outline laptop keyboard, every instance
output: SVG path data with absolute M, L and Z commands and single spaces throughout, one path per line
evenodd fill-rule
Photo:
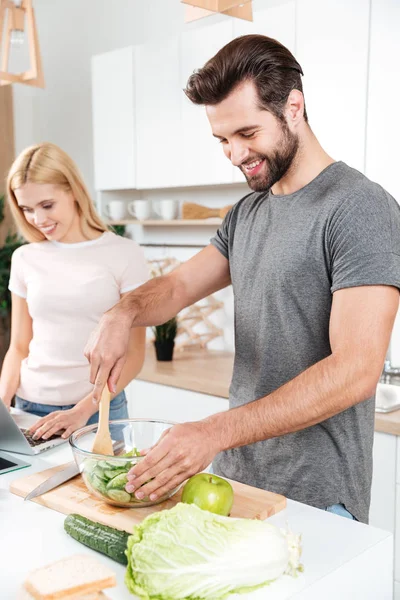
M 46 442 L 48 442 L 54 439 L 59 439 L 60 435 L 55 434 L 45 440 L 41 438 L 37 439 L 33 439 L 32 434 L 30 434 L 29 430 L 25 429 L 21 429 L 21 431 L 24 435 L 30 445 L 33 447 L 40 445 Z

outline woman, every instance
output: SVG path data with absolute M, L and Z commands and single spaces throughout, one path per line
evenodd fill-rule
M 98 421 L 98 406 L 92 402 L 92 386 L 89 380 L 90 366 L 84 356 L 84 348 L 91 332 L 101 316 L 125 294 L 142 284 L 149 278 L 143 252 L 135 242 L 111 233 L 96 212 L 80 173 L 69 156 L 54 144 L 44 143 L 25 149 L 12 165 L 7 181 L 8 202 L 19 231 L 29 243 L 19 248 L 13 253 L 9 287 L 12 294 L 11 342 L 3 364 L 0 382 L 0 396 L 8 407 L 16 394 L 16 407 L 42 417 L 30 430 L 34 437 L 46 439 L 62 430 L 65 439 L 79 427 Z M 144 360 L 145 328 L 135 329 L 131 332 L 129 354 L 110 406 L 110 419 L 127 418 L 127 405 L 124 388 L 140 371 Z

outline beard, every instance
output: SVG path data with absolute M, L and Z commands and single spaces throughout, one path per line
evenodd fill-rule
M 297 153 L 299 146 L 299 139 L 297 135 L 291 132 L 286 123 L 282 122 L 281 137 L 275 150 L 268 155 L 258 154 L 246 160 L 247 165 L 255 160 L 265 160 L 263 169 L 259 174 L 252 176 L 248 176 L 242 166 L 239 167 L 245 177 L 250 188 L 254 191 L 260 192 L 269 190 L 272 186 L 285 176 L 292 165 Z

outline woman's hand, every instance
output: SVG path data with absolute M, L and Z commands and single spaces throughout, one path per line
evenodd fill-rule
M 9 412 L 10 410 L 12 397 L 6 395 L 5 393 L 3 396 L 0 388 L 0 397 L 3 402 L 8 410 Z
M 61 431 L 63 431 L 61 437 L 65 439 L 67 438 L 75 431 L 86 424 L 91 415 L 84 410 L 78 404 L 71 409 L 62 411 L 55 411 L 42 418 L 29 429 L 30 433 L 33 434 L 34 439 L 42 438 L 44 440 Z

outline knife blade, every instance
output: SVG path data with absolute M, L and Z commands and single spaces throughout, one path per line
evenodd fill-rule
M 50 477 L 35 488 L 23 499 L 26 500 L 30 500 L 47 492 L 50 491 L 65 482 L 79 474 L 79 469 L 75 462 L 76 461 L 72 461 L 66 465 L 65 468 L 59 471 Z
M 65 465 L 64 469 L 59 471 L 40 484 L 29 493 L 23 500 L 30 500 L 51 490 L 79 474 L 80 471 L 74 460 Z M 113 443 L 113 450 L 115 454 L 124 447 L 124 441 L 120 440 Z

